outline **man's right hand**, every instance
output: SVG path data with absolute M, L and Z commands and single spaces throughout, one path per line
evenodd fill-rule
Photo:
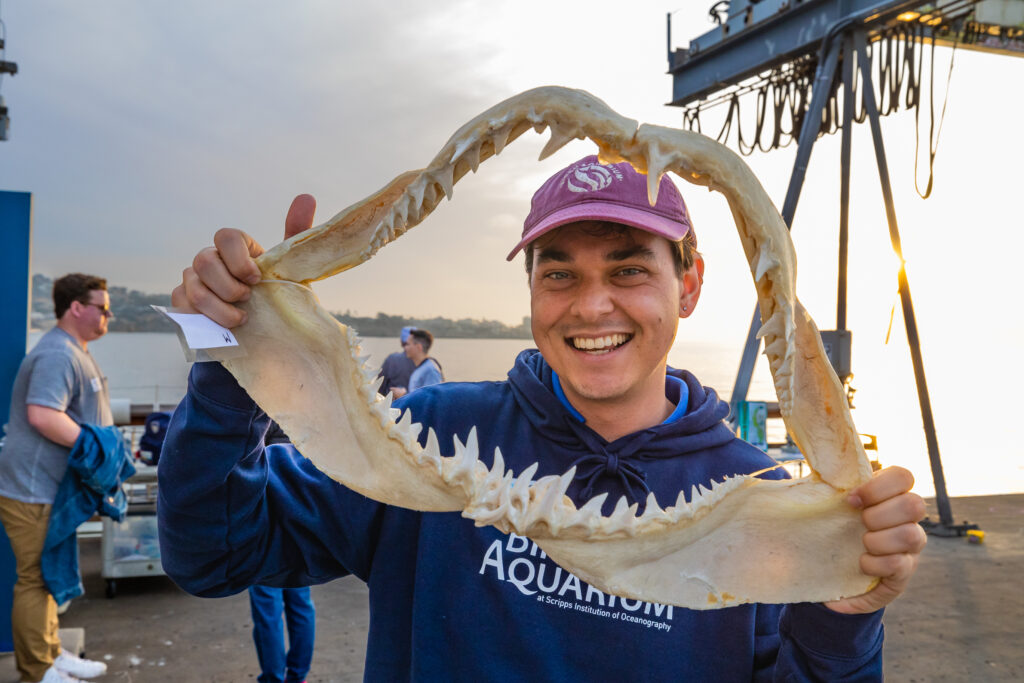
M 254 259 L 264 252 L 263 247 L 246 233 L 240 230 L 226 228 L 217 231 L 214 237 L 214 246 L 203 249 L 195 256 L 192 265 L 183 271 L 181 284 L 172 291 L 172 304 L 177 310 L 202 313 L 224 327 L 232 328 L 245 323 L 246 313 L 233 304 L 247 301 L 251 293 L 250 287 L 260 281 L 262 275 Z M 304 194 L 296 197 L 289 208 L 285 222 L 285 239 L 312 227 L 316 204 L 312 195 Z

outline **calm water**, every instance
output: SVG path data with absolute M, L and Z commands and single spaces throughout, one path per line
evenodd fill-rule
M 961 393 L 943 385 L 944 374 L 936 373 L 930 384 L 944 471 L 950 496 L 1024 492 L 1024 448 L 993 421 L 987 422 L 961 418 L 965 410 Z M 917 479 L 916 490 L 923 495 L 933 494 L 932 477 L 909 363 L 899 357 L 858 359 L 858 391 L 854 416 L 860 431 L 877 435 L 880 448 L 879 457 L 884 465 L 899 464 L 911 470 Z M 89 346 L 109 379 L 112 398 L 129 398 L 136 403 L 175 403 L 184 395 L 188 368 L 175 335 L 163 333 L 111 333 Z M 438 339 L 431 353 L 443 364 L 446 378 L 451 381 L 503 380 L 517 353 L 533 344 L 526 340 Z M 692 370 L 707 385 L 717 388 L 722 398 L 729 398 L 741 349 L 739 345 L 700 344 L 677 342 L 669 357 L 670 364 Z M 377 364 L 400 347 L 396 338 L 364 338 L 363 348 Z M 749 395 L 753 399 L 774 400 L 774 391 L 764 362 L 759 362 Z M 771 438 L 780 438 L 781 421 L 772 431 Z M 34 344 L 40 335 L 34 332 L 29 341 Z

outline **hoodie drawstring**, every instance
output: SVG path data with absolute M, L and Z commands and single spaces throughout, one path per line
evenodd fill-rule
M 591 452 L 575 459 L 571 466 L 576 467 L 575 481 L 579 481 L 584 485 L 579 495 L 583 500 L 591 498 L 595 488 L 602 477 L 617 477 L 630 503 L 644 504 L 650 491 L 646 481 L 646 474 L 633 463 L 631 456 L 644 447 L 652 436 L 649 431 L 639 438 L 632 439 L 623 449 L 616 453 L 609 452 L 594 432 L 567 415 L 565 423 Z

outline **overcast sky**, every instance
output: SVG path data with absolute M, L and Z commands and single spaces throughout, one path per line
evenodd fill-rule
M 587 2 L 585 14 L 573 3 L 521 2 L 266 3 L 6 0 L 0 7 L 7 31 L 7 59 L 19 63 L 19 74 L 0 82 L 12 119 L 10 140 L 0 144 L 0 188 L 34 193 L 33 271 L 55 276 L 70 270 L 94 271 L 121 285 L 148 291 L 170 291 L 193 254 L 223 225 L 246 229 L 268 247 L 279 241 L 283 214 L 295 193 L 311 192 L 320 200 L 319 221 L 372 192 L 403 170 L 424 166 L 457 127 L 484 109 L 526 88 L 553 83 L 590 90 L 627 117 L 679 126 L 680 109 L 663 106 L 670 97 L 664 3 L 636 2 L 626 14 L 620 2 Z M 530 133 L 457 187 L 455 201 L 357 270 L 317 286 L 327 308 L 354 312 L 489 317 L 515 323 L 529 311 L 521 263 L 505 264 L 503 256 L 518 237 L 531 192 L 549 173 L 593 149 L 579 141 L 542 165 L 533 161 L 544 140 Z M 1019 130 L 1021 61 L 960 53 L 938 161 L 935 198 L 924 203 L 913 194 L 912 113 L 886 118 L 893 178 L 910 261 L 916 237 L 943 235 L 950 258 L 968 246 L 975 260 L 988 243 L 930 224 L 935 218 L 997 235 L 1022 222 L 1016 187 L 1021 147 Z M 832 135 L 817 146 L 795 230 L 806 290 L 833 308 L 838 137 Z M 751 293 L 724 201 L 696 188 L 684 187 L 722 304 Z M 854 196 L 854 236 L 858 238 L 858 219 L 871 226 L 869 253 L 886 246 L 884 226 L 867 129 L 861 126 L 854 178 L 866 197 Z M 750 158 L 773 197 L 781 204 L 792 160 L 792 148 Z M 702 1 L 674 13 L 675 45 L 712 29 Z
M 661 106 L 671 93 L 666 69 L 664 8 L 653 2 L 622 18 L 618 3 L 587 3 L 587 16 L 575 17 L 577 6 L 535 2 L 260 3 L 242 2 L 7 2 L 1 6 L 8 36 L 7 58 L 19 62 L 19 75 L 3 79 L 2 90 L 13 116 L 10 140 L 0 147 L 0 187 L 34 192 L 34 269 L 51 275 L 78 268 L 104 273 L 115 283 L 150 291 L 168 291 L 189 259 L 222 225 L 243 228 L 269 246 L 279 241 L 283 215 L 293 194 L 310 191 L 319 198 L 321 220 L 380 187 L 398 173 L 425 165 L 455 129 L 481 111 L 524 89 L 556 83 L 588 89 L 631 117 L 675 124 L 679 112 Z M 521 265 L 505 264 L 502 257 L 515 242 L 532 188 L 547 174 L 592 149 L 581 142 L 544 166 L 532 162 L 541 146 L 539 136 L 526 136 L 507 156 L 488 165 L 479 182 L 460 184 L 457 202 L 356 273 L 320 290 L 327 307 L 372 314 L 379 310 L 398 314 L 491 317 L 517 323 L 528 311 Z M 628 36 L 628 41 L 608 40 L 613 33 Z
M 236 0 L 183 0 L 179 2 L 6 0 L 0 6 L 7 42 L 5 58 L 18 63 L 19 73 L 0 82 L 12 121 L 9 141 L 0 142 L 0 189 L 33 192 L 33 271 L 55 276 L 71 270 L 95 271 L 119 286 L 168 293 L 195 252 L 223 225 L 246 229 L 267 247 L 280 240 L 284 214 L 293 195 L 307 191 L 319 198 L 319 221 L 369 194 L 403 171 L 424 166 L 460 124 L 520 90 L 551 83 L 589 90 L 625 116 L 652 123 L 681 125 L 680 109 L 663 106 L 672 96 L 666 53 L 665 13 L 672 10 L 676 46 L 710 30 L 707 0 L 686 0 L 684 9 L 651 1 L 564 3 L 546 1 L 318 2 L 261 3 Z M 1024 59 L 958 51 L 938 156 L 934 196 L 923 202 L 914 192 L 914 113 L 906 111 L 883 119 L 896 205 L 938 416 L 940 421 L 969 419 L 1004 433 L 993 407 L 1018 405 L 1024 319 L 1018 312 L 1024 233 L 1021 180 Z M 315 286 L 328 310 L 415 316 L 485 317 L 516 323 L 530 311 L 521 260 L 508 264 L 503 257 L 517 240 L 533 189 L 549 174 L 594 149 L 587 143 L 575 143 L 540 165 L 534 161 L 545 139 L 530 133 L 456 187 L 454 201 L 363 266 Z M 868 126 L 855 128 L 851 225 L 850 326 L 855 335 L 855 360 L 867 405 L 891 412 L 892 404 L 870 399 L 871 372 L 878 373 L 874 391 L 884 394 L 896 368 L 910 390 L 897 400 L 915 404 L 898 310 L 893 345 L 883 346 L 897 286 Z M 687 339 L 736 343 L 744 337 L 755 298 L 725 200 L 681 182 L 709 266 L 701 306 L 681 329 Z M 817 144 L 793 228 L 801 270 L 797 291 L 823 329 L 834 327 L 839 138 L 830 135 Z M 781 206 L 792 163 L 793 147 L 748 159 L 770 194 Z M 936 75 L 940 108 L 950 51 L 940 50 Z M 911 408 L 905 418 L 918 442 L 919 418 Z M 873 354 L 889 360 L 857 364 Z M 963 396 L 976 396 L 964 415 Z

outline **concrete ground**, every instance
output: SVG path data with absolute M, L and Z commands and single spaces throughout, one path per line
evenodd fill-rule
M 886 629 L 885 668 L 887 680 L 912 682 L 955 681 L 1007 681 L 1024 679 L 1024 592 L 1020 587 L 1024 574 L 1024 494 L 954 498 L 950 505 L 956 522 L 968 521 L 978 524 L 985 533 L 984 543 L 977 545 L 968 543 L 965 538 L 930 538 L 913 581 L 903 596 L 887 608 L 884 620 Z M 931 520 L 938 520 L 934 501 L 928 500 Z
M 82 540 L 80 561 L 86 595 L 73 601 L 67 612 L 60 617 L 62 627 L 85 627 L 85 657 L 108 662 L 108 675 L 95 680 L 107 683 L 162 683 L 168 681 L 234 683 L 256 680 L 259 670 L 251 635 L 252 624 L 247 593 L 219 599 L 203 599 L 186 594 L 165 577 L 118 579 L 116 598 L 105 598 L 105 582 L 101 576 L 100 539 Z M 309 683 L 361 681 L 369 618 L 366 587 L 360 580 L 349 577 L 311 589 L 317 613 L 315 654 Z M 13 683 L 19 680 L 12 655 L 0 656 L 0 683 Z
M 984 544 L 972 545 L 963 538 L 932 538 L 923 555 L 916 579 L 904 596 L 886 610 L 885 670 L 888 681 L 1003 681 L 1024 679 L 1024 593 L 1018 584 L 1024 573 L 1024 494 L 952 499 L 955 520 L 979 523 L 986 534 Z M 82 568 L 87 595 L 75 601 L 60 621 L 63 627 L 85 627 L 86 656 L 107 661 L 110 673 L 100 681 L 134 683 L 173 681 L 254 682 L 258 672 L 250 634 L 251 624 L 246 594 L 211 601 L 188 596 L 163 577 L 119 580 L 117 598 L 105 599 L 98 540 L 82 542 Z M 317 642 L 310 682 L 361 680 L 368 619 L 366 588 L 352 577 L 312 589 L 317 608 Z M 0 683 L 12 683 L 18 680 L 12 656 L 0 656 Z M 934 502 L 928 502 L 934 519 Z

